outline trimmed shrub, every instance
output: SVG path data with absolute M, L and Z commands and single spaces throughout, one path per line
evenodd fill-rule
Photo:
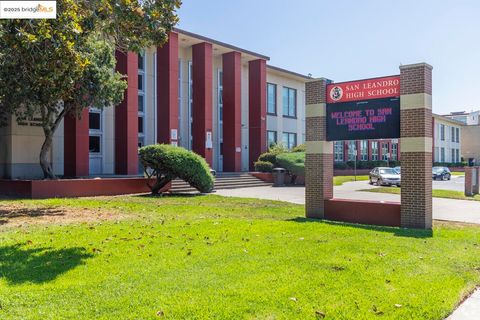
M 439 162 L 434 162 L 433 165 L 434 166 L 452 167 L 463 167 L 468 166 L 468 163 L 466 162 L 453 163 Z
M 258 161 L 254 163 L 255 169 L 256 171 L 261 172 L 272 172 L 273 166 L 274 165 L 270 162 L 266 161 Z
M 281 154 L 277 156 L 277 161 L 279 166 L 285 169 L 293 176 L 305 176 L 305 152 L 296 152 L 294 153 L 287 153 Z
M 306 146 L 305 144 L 301 144 L 297 146 L 292 149 L 291 152 L 306 152 Z
M 287 148 L 281 143 L 277 143 L 270 147 L 268 151 L 269 153 L 273 153 L 279 155 L 277 154 L 285 153 L 289 152 L 288 148 Z
M 139 153 L 140 161 L 144 168 L 146 174 L 148 178 L 156 178 L 156 183 L 152 186 L 149 184 L 152 194 L 158 194 L 161 189 L 168 183 L 177 178 L 184 180 L 199 191 L 205 193 L 211 192 L 214 186 L 214 178 L 210 172 L 210 168 L 205 159 L 193 152 L 180 147 L 164 144 L 157 144 L 143 147 L 139 149 Z
M 348 165 L 344 162 L 335 162 L 334 165 L 334 169 L 341 170 L 349 169 Z
M 268 152 L 261 154 L 258 159 L 259 162 L 269 162 L 272 164 L 276 164 L 276 160 L 277 154 L 269 152 Z

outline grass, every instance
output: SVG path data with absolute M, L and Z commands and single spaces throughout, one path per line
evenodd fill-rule
M 345 183 L 346 182 L 350 182 L 355 181 L 355 176 L 335 176 L 334 179 L 334 184 L 335 186 L 339 186 Z M 369 176 L 365 175 L 360 175 L 356 177 L 356 181 L 364 181 L 369 179 Z
M 464 176 L 465 174 L 465 172 L 451 172 L 451 175 L 454 176 Z
M 432 232 L 417 230 L 342 224 L 304 219 L 304 206 L 255 199 L 225 198 L 211 195 L 194 197 L 119 197 L 88 199 L 25 201 L 0 201 L 0 207 L 17 206 L 37 211 L 36 220 L 45 208 L 65 208 L 121 213 L 125 220 L 82 223 L 10 227 L 8 222 L 0 228 L 0 319 L 39 319 L 62 318 L 89 319 L 311 319 L 432 319 L 443 319 L 454 309 L 457 303 L 480 282 L 480 228 L 466 225 L 437 224 Z
M 451 190 L 434 189 L 432 192 L 432 197 L 443 198 L 462 200 L 480 201 L 480 195 L 476 195 L 471 197 L 465 196 L 464 192 Z M 401 194 L 401 188 L 379 187 L 380 188 L 364 189 L 359 191 L 375 192 L 378 193 Z

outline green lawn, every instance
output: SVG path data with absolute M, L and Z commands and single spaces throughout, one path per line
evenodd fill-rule
M 350 182 L 355 181 L 355 176 L 335 176 L 334 179 L 334 184 L 335 186 L 339 186 L 346 182 Z M 356 177 L 356 181 L 362 181 L 369 180 L 369 176 L 365 175 L 360 175 Z
M 464 176 L 465 174 L 465 172 L 451 172 L 451 175 L 454 176 Z
M 480 201 L 480 195 L 476 195 L 472 197 L 468 197 L 463 194 L 465 192 L 449 190 L 435 189 L 431 191 L 433 197 L 453 199 L 462 200 L 467 200 Z M 368 189 L 359 190 L 362 191 L 381 193 L 400 194 L 401 192 L 401 188 L 383 187 Z
M 480 228 L 462 225 L 438 224 L 431 232 L 322 222 L 304 219 L 304 206 L 253 199 L 226 198 L 211 196 L 154 198 L 137 196 L 88 199 L 0 202 L 0 282 L 0 319 L 50 319 L 55 318 L 102 319 L 321 319 L 444 319 L 469 291 L 480 283 Z M 6 217 L 33 215 L 40 220 L 44 214 L 61 214 L 66 209 L 73 208 L 81 212 L 109 212 L 112 217 L 121 212 L 124 219 L 49 225 L 44 224 L 15 226 Z

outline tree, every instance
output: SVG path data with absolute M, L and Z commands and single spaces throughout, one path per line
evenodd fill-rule
M 214 186 L 214 179 L 210 171 L 210 168 L 205 159 L 193 152 L 180 147 L 164 144 L 157 144 L 143 147 L 139 149 L 139 155 L 140 161 L 144 167 L 144 171 L 148 178 L 147 184 L 151 191 L 154 195 L 158 194 L 166 185 L 176 178 L 180 178 L 201 192 L 208 193 L 212 191 Z M 155 179 L 155 183 L 149 184 L 151 179 Z
M 137 52 L 148 46 L 163 44 L 167 39 L 169 32 L 177 21 L 175 10 L 181 5 L 179 0 L 136 0 L 100 0 L 94 1 L 80 0 L 59 0 L 57 4 L 57 19 L 45 20 L 0 20 L 0 106 L 0 125 L 4 124 L 12 114 L 18 122 L 35 117 L 40 119 L 45 137 L 41 150 L 39 160 L 45 178 L 55 178 L 51 165 L 47 159 L 47 154 L 51 147 L 53 135 L 66 114 L 70 112 L 79 118 L 83 109 L 93 106 L 100 107 L 118 104 L 122 99 L 126 85 L 120 74 L 113 72 L 115 61 L 113 54 L 114 50 L 131 50 Z

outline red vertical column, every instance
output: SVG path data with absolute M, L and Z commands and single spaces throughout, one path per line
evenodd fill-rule
M 169 144 L 172 143 L 178 143 L 178 129 L 179 125 L 178 110 L 178 78 L 179 74 L 178 65 L 178 33 L 171 32 L 167 43 L 162 46 L 157 48 L 157 142 Z
M 138 174 L 138 58 L 137 54 L 132 52 L 124 53 L 117 51 L 116 56 L 117 63 L 116 70 L 122 74 L 127 76 L 127 88 L 124 95 L 124 99 L 115 109 L 115 174 Z
M 76 119 L 72 114 L 67 114 L 64 119 L 64 176 L 69 177 L 89 176 L 89 109 L 87 108 L 82 111 L 81 119 Z
M 241 54 L 238 52 L 230 52 L 223 54 L 223 167 L 224 171 L 236 172 L 241 171 Z
M 212 100 L 213 76 L 212 53 L 212 44 L 204 42 L 192 46 L 192 69 L 193 91 L 193 104 L 192 147 L 193 151 L 204 157 L 208 164 L 212 167 L 212 149 L 213 145 L 212 124 Z
M 261 59 L 249 61 L 249 167 L 252 172 L 254 169 L 253 163 L 258 159 L 259 155 L 263 153 L 267 150 L 266 135 L 266 61 Z

